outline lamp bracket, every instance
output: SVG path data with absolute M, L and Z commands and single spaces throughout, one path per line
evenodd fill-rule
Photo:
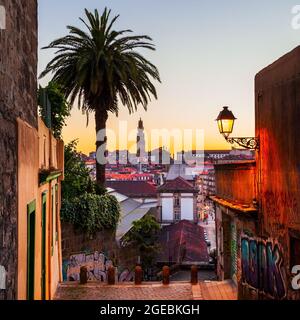
M 225 137 L 226 141 L 232 144 L 237 144 L 242 147 L 247 149 L 254 150 L 259 150 L 260 143 L 259 142 L 259 138 L 253 137 Z

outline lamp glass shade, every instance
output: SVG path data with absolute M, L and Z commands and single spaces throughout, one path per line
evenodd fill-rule
M 230 135 L 232 133 L 234 124 L 234 120 L 225 119 L 223 120 L 218 120 L 218 124 L 220 133 L 223 134 Z
M 220 113 L 217 119 L 216 119 L 218 123 L 219 132 L 226 137 L 227 137 L 233 132 L 234 122 L 236 119 L 233 114 L 229 109 L 228 111 L 228 107 L 224 107 L 222 111 Z

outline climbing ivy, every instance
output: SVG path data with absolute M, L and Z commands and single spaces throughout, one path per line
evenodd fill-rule
M 65 146 L 65 179 L 62 184 L 62 200 L 61 217 L 62 221 L 69 222 L 86 233 L 92 235 L 104 229 L 115 229 L 120 217 L 120 207 L 117 199 L 113 196 L 107 193 L 105 189 L 99 188 L 91 179 L 88 171 L 76 150 L 77 146 L 77 141 L 73 141 Z
M 63 128 L 66 124 L 66 118 L 70 116 L 70 106 L 63 94 L 60 85 L 51 80 L 45 88 L 40 87 L 38 91 L 39 113 L 45 123 L 51 126 L 55 138 L 60 139 L 62 138 L 62 132 Z M 51 106 L 50 115 L 50 119 L 48 119 L 46 104 L 46 100 L 47 98 Z
M 63 221 L 66 221 L 71 223 L 82 230 L 91 235 L 95 233 L 104 229 L 114 229 L 119 221 L 120 213 L 120 209 L 119 204 L 116 198 L 108 194 L 100 195 L 89 193 L 86 192 L 80 196 L 75 198 L 71 201 L 67 200 L 63 200 L 61 215 Z

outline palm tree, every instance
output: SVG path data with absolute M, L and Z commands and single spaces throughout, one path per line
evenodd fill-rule
M 95 112 L 96 131 L 105 130 L 109 112 L 118 115 L 119 107 L 119 101 L 128 108 L 130 114 L 137 110 L 140 103 L 146 111 L 149 102 L 153 96 L 157 99 L 156 89 L 151 80 L 160 81 L 159 73 L 156 67 L 134 49 L 141 48 L 155 50 L 151 37 L 144 35 L 138 36 L 130 35 L 131 30 L 125 30 L 117 31 L 112 28 L 119 16 L 110 19 L 111 10 L 105 9 L 101 17 L 96 9 L 93 13 L 85 9 L 87 20 L 80 19 L 88 30 L 84 31 L 74 26 L 67 26 L 69 34 L 52 42 L 45 49 L 57 49 L 55 57 L 51 60 L 40 77 L 43 77 L 49 73 L 53 73 L 53 80 L 61 86 L 63 93 L 72 106 L 77 98 L 79 108 L 88 116 L 90 112 Z M 105 165 L 102 161 L 104 157 L 96 163 L 96 180 L 99 185 L 105 185 Z M 96 141 L 97 150 L 103 150 L 106 146 L 106 137 L 103 141 Z

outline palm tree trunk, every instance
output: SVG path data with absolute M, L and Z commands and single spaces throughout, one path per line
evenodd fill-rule
M 96 166 L 96 181 L 99 186 L 105 186 L 105 164 L 101 163 L 103 159 L 103 152 L 99 152 L 97 153 Z M 108 118 L 108 114 L 106 111 L 102 111 L 101 108 L 96 108 L 95 115 L 96 130 L 96 134 L 98 134 L 100 130 L 106 130 L 106 123 Z M 96 146 L 97 150 L 95 151 L 102 150 L 106 150 L 106 143 L 107 139 L 106 134 L 105 137 L 104 141 L 96 141 Z M 105 157 L 106 155 L 106 151 L 105 152 Z

